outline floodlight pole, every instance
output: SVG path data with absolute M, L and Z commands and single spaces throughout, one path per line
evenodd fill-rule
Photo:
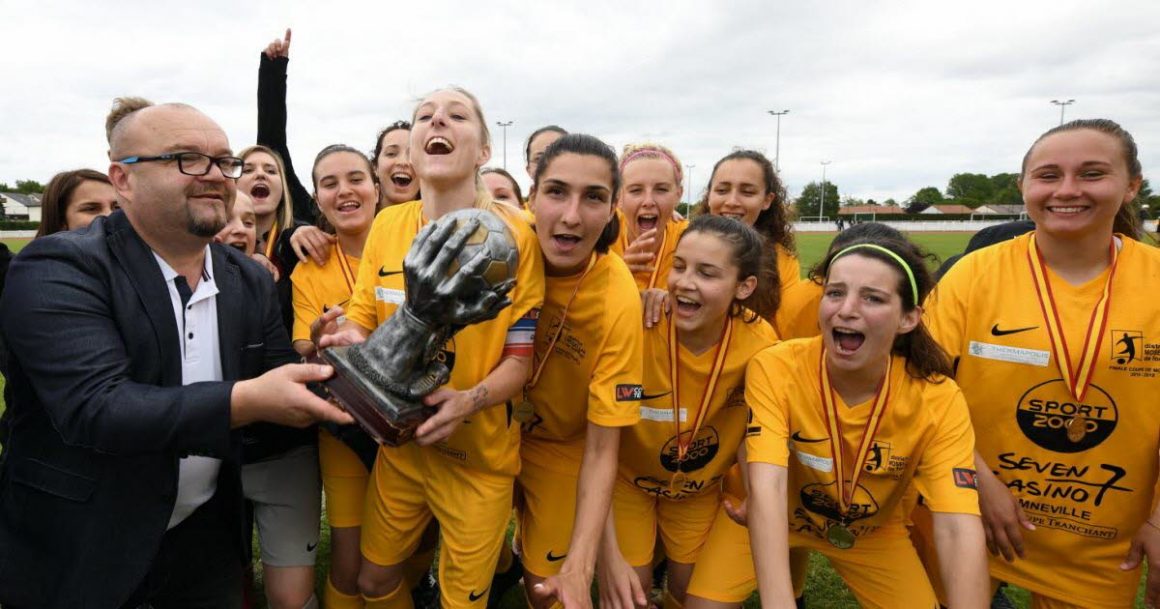
M 821 161 L 822 171 L 821 198 L 818 212 L 819 222 L 824 212 L 825 187 L 826 183 L 826 166 L 833 161 Z
M 778 111 L 771 110 L 767 111 L 770 115 L 774 115 L 777 119 L 777 123 L 775 151 L 775 170 L 780 173 L 780 117 L 790 112 L 789 108 L 784 110 Z
M 1076 99 L 1069 99 L 1065 101 L 1053 100 L 1052 99 L 1051 103 L 1060 107 L 1060 125 L 1064 124 L 1064 115 L 1066 107 L 1074 103 Z
M 513 121 L 497 121 L 496 125 L 502 128 L 503 132 L 503 167 L 506 172 L 507 150 L 507 145 L 506 136 L 507 128 L 513 124 Z

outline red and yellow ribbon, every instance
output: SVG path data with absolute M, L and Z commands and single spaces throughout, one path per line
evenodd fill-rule
M 1111 266 L 1101 296 L 1091 313 L 1078 363 L 1073 364 L 1072 353 L 1067 342 L 1062 322 L 1058 311 L 1043 257 L 1038 247 L 1033 232 L 1028 245 L 1028 260 L 1036 292 L 1051 344 L 1054 357 L 1063 380 L 1072 396 L 1081 402 L 1084 398 L 1094 374 L 1102 344 L 1101 337 L 1107 325 L 1111 302 L 1113 281 L 1118 261 L 1118 253 L 1114 237 L 1110 245 Z
M 869 417 L 868 416 L 857 452 L 848 487 L 846 483 L 846 471 L 845 466 L 847 462 L 837 403 L 830 380 L 826 359 L 826 351 L 823 347 L 819 364 L 820 390 L 823 407 L 823 412 L 829 433 L 829 440 L 834 466 L 835 479 L 838 495 L 839 511 L 844 517 L 853 502 L 854 495 L 880 426 L 889 399 L 893 357 L 889 357 L 885 375 L 879 384 Z

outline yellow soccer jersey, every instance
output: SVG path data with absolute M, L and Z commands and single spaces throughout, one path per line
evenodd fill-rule
M 321 267 L 313 263 L 298 264 L 291 276 L 293 287 L 294 324 L 292 341 L 310 340 L 310 324 L 325 312 L 336 305 L 344 307 L 348 305 L 358 273 L 360 259 L 345 254 L 345 268 L 341 258 L 340 248 L 336 244 L 331 246 L 327 263 Z
M 937 383 L 914 379 L 906 371 L 905 359 L 894 356 L 888 401 L 848 513 L 850 531 L 859 538 L 881 531 L 903 532 L 912 504 L 903 500 L 912 481 L 935 512 L 979 514 L 973 459 L 974 436 L 963 394 L 950 378 Z M 827 528 L 840 521 L 834 463 L 822 399 L 818 370 L 822 348 L 822 337 L 786 341 L 757 355 L 747 367 L 746 396 L 753 414 L 747 433 L 747 460 L 788 467 L 788 511 L 790 532 L 825 540 Z M 873 403 L 849 406 L 835 393 L 847 462 L 852 466 Z
M 738 317 L 732 318 L 733 334 L 720 376 L 700 429 L 689 443 L 687 459 L 681 469 L 687 478 L 679 488 L 670 489 L 678 452 L 670 374 L 669 327 L 672 319 L 663 315 L 659 324 L 644 331 L 644 387 L 641 397 L 640 422 L 622 433 L 618 474 L 626 482 L 645 493 L 667 499 L 680 500 L 719 489 L 721 480 L 735 461 L 738 448 L 743 440 L 747 416 L 744 376 L 746 363 L 756 353 L 777 342 L 777 334 L 765 320 L 747 323 Z M 714 362 L 716 347 L 696 356 L 678 345 L 680 389 L 680 431 L 686 439 L 692 434 L 698 407 Z
M 673 256 L 679 239 L 688 225 L 688 220 L 675 221 L 671 219 L 666 225 L 665 235 L 660 239 L 656 258 L 654 260 L 656 267 L 655 273 L 643 272 L 633 274 L 639 292 L 651 288 L 667 289 L 668 277 L 673 265 Z M 622 212 L 618 209 L 616 213 L 620 224 L 618 240 L 610 245 L 610 251 L 622 257 L 629 244 L 627 226 Z
M 799 279 L 789 286 L 783 286 L 782 300 L 776 315 L 776 328 L 785 339 L 802 338 L 817 336 L 820 331 L 818 323 L 818 313 L 823 290 L 821 286 L 808 279 Z
M 555 346 L 530 394 L 535 410 L 532 420 L 523 424 L 522 452 L 525 459 L 531 458 L 544 467 L 553 467 L 559 460 L 576 460 L 576 444 L 582 452 L 587 422 L 609 427 L 622 427 L 637 424 L 642 390 L 642 304 L 631 274 L 619 256 L 605 254 L 599 256 L 580 286 Z M 559 327 L 562 314 L 580 279 L 580 274 L 569 277 L 546 277 L 545 301 L 536 328 L 534 370 L 543 362 L 550 340 Z M 580 466 L 577 462 L 566 465 L 571 471 Z
M 796 255 L 785 248 L 780 244 L 775 244 L 774 248 L 777 258 L 777 266 L 780 284 L 783 295 L 787 289 L 797 283 L 800 277 L 800 262 Z
M 469 326 L 459 332 L 448 342 L 443 353 L 452 369 L 450 386 L 459 390 L 467 390 L 483 380 L 500 361 L 509 330 L 522 318 L 535 312 L 542 304 L 544 293 L 543 261 L 535 236 L 514 207 L 477 199 L 476 207 L 486 207 L 499 215 L 508 225 L 519 247 L 519 266 L 516 286 L 509 295 L 513 304 L 502 311 L 496 319 Z M 420 201 L 390 206 L 377 215 L 365 247 L 357 283 L 346 315 L 349 320 L 371 331 L 392 315 L 405 296 L 402 262 L 423 221 Z M 474 468 L 514 475 L 518 470 L 518 426 L 511 424 L 510 403 L 505 408 L 489 407 L 467 418 L 447 441 L 431 447 L 444 457 Z
M 1160 285 L 1160 250 L 1125 238 L 1113 280 L 1107 327 L 1102 334 L 1092 384 L 1079 404 L 1066 389 L 1046 329 L 1028 259 L 1030 234 L 974 252 L 960 260 L 940 282 L 926 307 L 932 333 L 957 362 L 956 379 L 965 394 L 978 436 L 978 451 L 1018 500 L 1037 530 L 1023 532 L 1027 558 L 1010 563 L 993 559 L 992 571 L 997 577 L 1036 591 L 1064 592 L 1080 605 L 1131 604 L 1140 572 L 1121 572 L 1117 567 L 1152 508 L 1160 435 L 1160 408 L 1156 408 L 1160 373 L 1160 319 L 1153 290 Z M 1079 287 L 1072 286 L 1047 271 L 1073 361 L 1078 361 L 1094 306 L 1102 292 L 1108 272 Z M 1068 424 L 1078 414 L 1083 416 L 1084 436 L 1069 440 Z

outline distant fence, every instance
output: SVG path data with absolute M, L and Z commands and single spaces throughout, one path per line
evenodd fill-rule
M 30 239 L 34 237 L 36 233 L 36 230 L 4 230 L 0 232 L 0 239 L 23 239 L 27 238 Z
M 976 232 L 985 228 L 1005 223 L 1010 220 L 931 220 L 909 221 L 893 221 L 881 220 L 882 223 L 902 231 L 911 232 Z M 803 233 L 820 232 L 836 232 L 837 228 L 836 223 L 832 221 L 825 222 L 794 222 L 793 227 L 795 232 Z M 1158 232 L 1158 220 L 1149 220 L 1144 223 L 1144 228 L 1149 232 Z

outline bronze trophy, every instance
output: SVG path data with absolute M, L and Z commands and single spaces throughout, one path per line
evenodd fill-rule
M 444 356 L 443 346 L 460 328 L 494 318 L 511 303 L 506 294 L 514 287 L 518 260 L 518 246 L 504 221 L 488 210 L 472 208 L 450 213 L 420 230 L 403 262 L 405 301 L 361 344 L 323 349 L 314 361 L 334 366 L 335 374 L 323 383 L 332 398 L 351 414 L 366 432 L 379 443 L 397 447 L 413 438 L 415 429 L 434 411 L 422 403 L 422 398 L 448 382 L 453 362 Z

